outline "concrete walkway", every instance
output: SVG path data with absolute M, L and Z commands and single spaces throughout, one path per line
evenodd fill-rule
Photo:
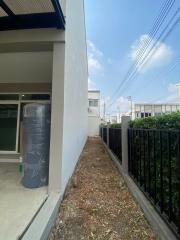
M 90 239 L 101 240 L 137 240 L 156 239 L 150 227 L 145 218 L 143 213 L 129 192 L 122 178 L 106 152 L 100 139 L 98 138 L 90 138 L 87 143 L 75 172 L 70 189 L 66 193 L 54 228 L 50 237 L 50 240 L 86 240 Z

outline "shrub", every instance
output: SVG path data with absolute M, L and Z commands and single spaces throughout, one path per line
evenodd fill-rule
M 150 129 L 176 129 L 180 130 L 180 112 L 175 112 L 177 113 L 165 114 L 160 116 L 150 117 L 142 119 L 136 119 L 130 122 L 130 127 L 133 128 Z
M 113 123 L 115 124 L 111 124 L 110 127 L 113 128 L 121 128 L 121 124 L 119 123 Z
M 144 186 L 149 183 L 149 188 L 148 192 L 152 198 L 156 190 L 156 204 L 160 206 L 160 192 L 161 188 L 160 181 L 161 157 L 163 162 L 162 166 L 163 170 L 163 206 L 165 214 L 169 214 L 169 167 L 171 167 L 171 175 L 172 207 L 173 221 L 177 226 L 179 217 L 179 206 L 178 197 L 179 191 L 178 187 L 179 181 L 179 176 L 177 156 L 178 152 L 177 131 L 170 131 L 170 144 L 168 138 L 168 131 L 161 131 L 162 137 L 162 142 L 160 146 L 160 140 L 159 131 L 152 132 L 154 131 L 144 132 L 144 134 L 142 138 L 137 133 L 133 139 L 133 143 L 136 159 L 136 166 L 139 175 L 141 175 L 141 181 Z M 180 112 L 175 113 L 165 114 L 160 116 L 150 117 L 143 119 L 137 119 L 129 123 L 131 128 L 145 129 L 180 130 Z M 171 160 L 169 162 L 169 155 L 168 148 L 170 152 Z M 144 173 L 145 169 L 149 169 L 149 174 L 147 170 L 145 175 Z M 148 174 L 151 176 L 148 181 Z M 156 187 L 155 184 L 155 175 L 156 177 Z

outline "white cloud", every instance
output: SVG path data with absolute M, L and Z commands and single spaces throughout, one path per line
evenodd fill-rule
M 171 83 L 170 82 L 168 86 L 166 86 L 166 96 L 165 94 L 163 98 L 163 96 L 154 101 L 156 103 L 178 103 L 179 101 L 179 93 L 180 95 L 176 82 L 175 84 Z
M 95 73 L 101 71 L 102 70 L 102 66 L 98 60 L 91 55 L 88 57 L 88 62 L 89 70 L 91 73 Z
M 103 71 L 103 67 L 101 62 L 102 62 L 103 53 L 95 46 L 95 44 L 90 41 L 89 40 L 87 45 L 88 47 L 88 61 L 89 73 L 94 75 Z
M 130 114 L 131 109 L 131 105 L 130 101 L 126 98 L 122 96 L 118 98 L 115 102 L 108 96 L 108 97 L 101 99 L 101 116 L 103 116 L 104 112 L 103 113 L 104 109 L 104 102 L 106 106 L 106 112 L 107 116 L 109 114 L 113 115 L 111 114 L 115 113 L 127 113 L 129 112 Z M 111 103 L 113 102 L 113 104 L 111 107 Z
M 88 41 L 88 45 L 89 51 L 98 57 L 102 57 L 103 55 L 103 53 L 98 49 L 97 48 L 94 43 L 89 40 Z
M 135 41 L 135 42 L 131 47 L 131 51 L 129 55 L 132 61 L 136 63 L 137 59 L 141 59 L 142 55 L 139 54 L 143 52 L 143 56 L 149 55 L 148 56 L 147 58 L 148 60 L 145 65 L 141 68 L 141 61 L 139 62 L 138 60 L 137 67 L 139 72 L 142 73 L 143 73 L 151 69 L 161 67 L 166 65 L 171 61 L 173 54 L 173 52 L 170 46 L 166 45 L 166 44 L 161 42 L 157 42 L 155 49 L 148 55 L 149 50 L 150 52 L 151 47 L 153 47 L 155 43 L 155 40 L 150 37 L 149 35 L 145 34 L 146 35 L 141 35 L 139 39 Z M 150 41 L 150 45 L 146 50 L 147 43 L 149 43 Z
M 172 93 L 176 93 L 177 94 L 178 93 L 178 89 L 176 85 L 177 84 L 173 84 L 171 82 L 168 86 L 168 92 Z
M 130 101 L 126 98 L 122 96 L 117 99 L 114 107 L 117 109 L 119 108 L 119 109 L 121 113 L 126 113 L 130 111 L 131 106 Z
M 178 89 L 176 85 L 177 84 L 173 84 L 171 82 L 168 86 L 168 91 L 169 95 L 166 99 L 167 102 L 178 102 L 179 100 L 179 94 Z

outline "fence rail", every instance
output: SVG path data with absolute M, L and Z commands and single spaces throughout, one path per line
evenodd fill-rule
M 122 161 L 122 155 L 121 132 L 121 128 L 109 128 L 107 131 L 107 127 L 103 127 L 100 129 L 100 133 L 101 137 L 106 144 L 109 143 L 109 147 L 110 149 L 116 156 L 121 163 Z M 106 132 L 109 131 L 109 134 Z M 108 138 L 109 135 L 109 140 Z
M 121 135 L 121 129 L 119 128 L 109 128 L 109 147 L 112 152 L 117 156 L 118 160 L 122 163 L 122 150 Z
M 150 200 L 154 206 L 160 214 L 176 233 L 180 234 L 180 131 L 162 130 L 128 129 L 128 143 L 129 165 L 129 173 L 130 175 Z

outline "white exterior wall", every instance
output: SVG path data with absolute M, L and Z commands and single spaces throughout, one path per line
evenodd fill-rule
M 89 106 L 88 109 L 88 136 L 92 137 L 94 136 L 98 136 L 99 134 L 100 118 L 100 92 L 98 91 L 88 91 L 88 99 L 91 100 L 98 100 L 98 106 L 96 107 Z
M 47 82 L 51 83 L 52 79 L 52 62 L 53 56 L 52 51 L 48 51 L 50 52 L 22 52 L 0 53 L 0 83 L 40 83 Z
M 85 144 L 87 139 L 87 123 L 88 107 L 87 105 L 88 101 L 87 97 L 88 85 L 87 56 L 86 47 L 85 24 L 84 13 L 84 5 L 83 0 L 78 0 L 74 1 L 68 0 L 66 2 L 66 19 L 65 42 L 65 78 L 64 87 L 65 91 L 64 100 L 64 123 L 63 146 L 62 169 L 62 191 L 64 191 L 67 183 L 73 172 L 75 166 L 77 162 Z
M 98 136 L 99 134 L 100 118 L 101 117 L 92 116 L 88 116 L 88 136 L 92 137 L 94 136 Z
M 64 78 L 65 56 L 65 43 L 55 43 L 53 49 L 53 63 L 52 84 L 52 88 L 51 111 L 51 125 L 50 148 L 50 153 L 49 176 L 49 192 L 53 191 L 57 192 L 61 192 L 62 178 L 62 172 L 63 150 L 63 142 L 64 120 Z
M 52 83 L 52 108 L 51 121 L 50 154 L 49 177 L 49 192 L 59 192 L 63 193 L 67 183 L 73 172 L 76 164 L 82 151 L 87 139 L 88 117 L 88 100 L 87 96 L 88 86 L 88 74 L 85 31 L 84 8 L 84 4 L 83 0 L 62 0 L 63 13 L 66 17 L 66 30 L 50 29 L 19 30 L 15 31 L 4 31 L 0 33 L 0 83 Z

